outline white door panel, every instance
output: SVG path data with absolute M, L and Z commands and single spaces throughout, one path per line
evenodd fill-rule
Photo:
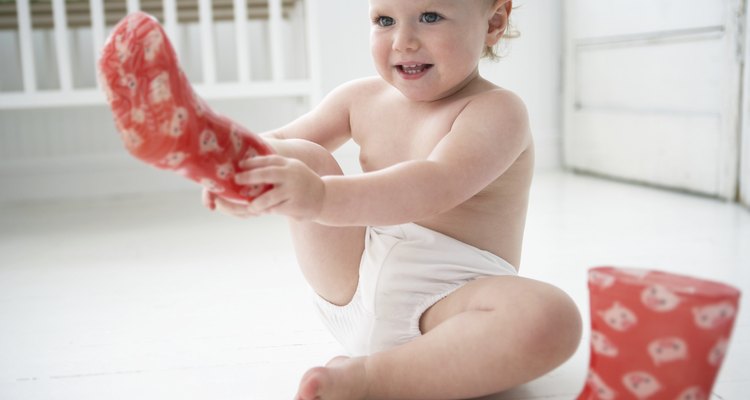
M 713 112 L 723 93 L 722 57 L 724 50 L 721 42 L 713 39 L 699 42 L 684 42 L 657 44 L 646 46 L 625 46 L 581 49 L 577 54 L 577 74 L 576 101 L 578 107 L 616 107 L 637 110 L 660 110 L 678 112 Z M 656 86 L 661 90 L 653 90 Z M 696 53 L 702 56 L 696 58 Z
M 713 5 L 720 4 L 720 0 L 568 0 L 567 7 L 570 15 L 574 16 L 575 23 L 569 25 L 571 34 L 576 38 L 600 37 L 605 36 L 627 35 L 638 33 L 692 29 L 697 27 L 722 26 L 727 19 L 726 10 L 722 7 Z
M 569 149 L 567 157 L 577 159 L 580 165 L 606 165 L 606 169 L 593 170 L 606 175 L 627 178 L 647 176 L 648 180 L 638 179 L 649 184 L 674 187 L 696 192 L 705 192 L 708 188 L 718 192 L 718 179 L 721 152 L 716 138 L 720 133 L 720 120 L 718 116 L 697 113 L 681 118 L 675 118 L 668 114 L 643 112 L 621 112 L 609 110 L 587 109 L 576 114 L 574 123 L 584 134 L 574 136 L 574 141 L 565 142 Z M 659 140 L 654 140 L 652 127 L 659 127 Z
M 569 0 L 566 9 L 566 67 L 564 103 L 564 162 L 567 168 L 633 181 L 732 199 L 736 198 L 738 176 L 741 82 L 742 66 L 738 16 L 744 17 L 744 0 L 687 1 L 665 0 Z

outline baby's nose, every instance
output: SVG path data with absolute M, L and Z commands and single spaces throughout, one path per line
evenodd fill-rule
M 420 43 L 417 35 L 415 29 L 407 26 L 401 26 L 395 31 L 394 35 L 392 48 L 396 51 L 403 52 L 410 52 L 419 49 Z

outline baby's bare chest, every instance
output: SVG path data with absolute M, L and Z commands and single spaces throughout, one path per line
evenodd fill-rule
M 352 137 L 360 147 L 360 161 L 364 170 L 369 171 L 381 169 L 405 161 L 426 159 L 445 136 L 450 133 L 455 121 L 463 107 L 459 105 L 420 109 L 399 108 L 386 106 L 377 107 L 360 113 L 352 112 L 351 119 Z

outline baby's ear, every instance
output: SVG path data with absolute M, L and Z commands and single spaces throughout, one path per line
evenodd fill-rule
M 508 23 L 512 8 L 512 0 L 497 0 L 492 7 L 492 13 L 489 20 L 488 29 L 486 39 L 486 46 L 494 46 L 503 36 L 508 27 Z

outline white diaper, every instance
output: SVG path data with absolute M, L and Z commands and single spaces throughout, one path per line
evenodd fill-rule
M 380 227 L 369 227 L 366 232 L 364 252 L 361 259 L 359 281 L 355 295 L 349 304 L 342 306 L 332 304 L 315 295 L 315 303 L 326 326 L 351 356 L 369 355 L 410 341 L 420 335 L 419 322 L 422 314 L 435 303 L 470 281 L 484 276 L 517 275 L 515 268 L 497 255 L 477 248 L 440 233 L 413 223 L 403 225 Z

